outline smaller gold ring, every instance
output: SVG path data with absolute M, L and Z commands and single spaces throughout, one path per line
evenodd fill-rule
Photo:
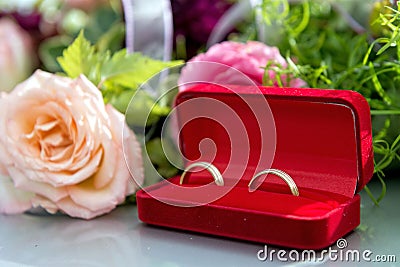
M 266 169 L 256 174 L 250 181 L 248 185 L 250 193 L 251 192 L 253 192 L 257 189 L 251 189 L 251 185 L 256 179 L 262 175 L 267 174 L 273 174 L 281 178 L 286 182 L 290 189 L 292 194 L 295 196 L 299 196 L 299 191 L 297 186 L 293 179 L 292 179 L 290 175 L 283 171 L 278 169 Z
M 195 162 L 186 167 L 180 178 L 180 183 L 182 186 L 184 179 L 184 178 L 187 172 L 192 169 L 197 167 L 201 167 L 209 171 L 210 173 L 213 177 L 216 184 L 216 185 L 221 186 L 225 185 L 224 184 L 224 181 L 222 176 L 219 170 L 212 164 L 208 162 Z

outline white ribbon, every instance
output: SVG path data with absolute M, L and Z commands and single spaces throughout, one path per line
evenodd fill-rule
M 122 0 L 124 11 L 126 27 L 126 44 L 127 50 L 131 53 L 137 51 L 152 58 L 167 61 L 171 60 L 173 41 L 173 25 L 171 4 L 169 0 Z

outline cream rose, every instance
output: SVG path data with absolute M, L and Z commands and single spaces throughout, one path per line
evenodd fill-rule
M 21 212 L 28 196 L 30 205 L 24 207 L 40 206 L 53 213 L 59 210 L 73 217 L 89 219 L 109 212 L 124 200 L 127 195 L 132 194 L 143 180 L 143 169 L 140 146 L 133 132 L 126 126 L 123 115 L 109 105 L 105 106 L 100 91 L 83 75 L 74 80 L 37 70 L 32 77 L 20 84 L 8 95 L 0 99 L 0 160 L 3 182 L 7 180 L 4 175 L 9 176 L 18 192 L 10 194 L 7 201 L 12 205 L 4 209 L 4 203 L 0 203 L 0 211 L 10 213 Z M 13 196 L 17 205 L 13 209 L 11 200 Z M 0 201 L 3 202 L 2 195 Z

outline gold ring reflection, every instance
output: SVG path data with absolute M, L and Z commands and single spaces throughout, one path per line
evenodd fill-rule
M 273 174 L 281 178 L 286 182 L 290 189 L 292 194 L 295 196 L 299 196 L 299 191 L 297 186 L 293 179 L 292 179 L 290 175 L 285 172 L 278 169 L 266 169 L 256 174 L 250 181 L 248 185 L 250 193 L 251 192 L 253 192 L 257 189 L 252 189 L 251 186 L 254 181 L 261 176 L 267 174 Z
M 216 184 L 216 185 L 221 186 L 225 185 L 224 184 L 224 181 L 222 176 L 219 170 L 212 164 L 208 162 L 195 162 L 186 167 L 180 178 L 180 183 L 182 186 L 184 179 L 184 178 L 187 172 L 194 168 L 200 167 L 208 171 L 213 177 Z

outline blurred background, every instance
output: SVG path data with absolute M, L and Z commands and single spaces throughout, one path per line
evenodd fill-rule
M 101 49 L 108 49 L 115 51 L 125 46 L 125 20 L 121 1 L 117 0 L 20 0 L 10 1 L 0 0 L 0 90 L 9 91 L 19 82 L 29 77 L 34 69 L 39 68 L 54 72 L 61 71 L 56 59 L 78 34 L 80 30 L 84 28 L 86 38 Z M 231 0 L 216 1 L 210 0 L 191 1 L 183 0 L 172 0 L 171 5 L 173 14 L 174 36 L 174 47 L 172 58 L 187 59 L 193 56 L 198 52 L 205 49 L 210 34 L 220 18 L 235 2 Z M 161 5 L 162 0 L 155 2 Z

